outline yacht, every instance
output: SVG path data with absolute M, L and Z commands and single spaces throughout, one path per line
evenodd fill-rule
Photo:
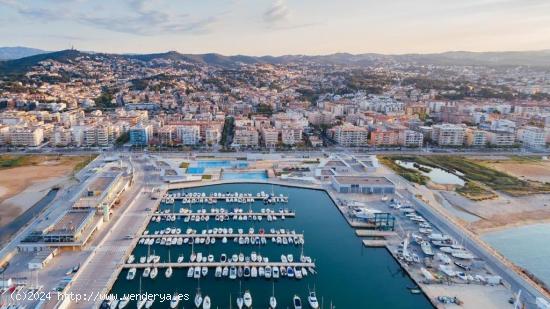
M 293 299 L 293 303 L 294 309 L 302 309 L 302 303 L 300 297 L 298 295 L 294 295 Z
M 272 295 L 269 300 L 270 308 L 271 309 L 275 309 L 277 305 L 277 303 L 274 293 L 274 282 L 273 284 L 273 288 Z M 275 268 L 277 268 L 276 266 Z
M 136 268 L 132 267 L 134 268 L 131 268 L 128 272 L 126 279 L 129 280 L 133 280 L 135 276 L 136 272 Z
M 244 305 L 248 308 L 250 308 L 252 305 L 252 298 L 250 292 L 247 290 L 246 290 L 243 296 Z
M 209 296 L 205 296 L 203 303 L 203 309 L 210 309 L 211 307 L 211 301 Z
M 240 309 L 242 309 L 244 304 L 244 301 L 242 297 L 238 297 L 236 300 L 237 306 Z
M 147 300 L 145 304 L 145 308 L 147 309 L 151 308 L 154 302 L 154 298 L 151 298 Z
M 202 296 L 200 292 L 200 288 L 199 290 L 198 288 L 197 293 L 194 299 L 194 303 L 197 309 L 198 308 L 199 308 L 203 302 L 203 300 Z
M 237 270 L 235 266 L 231 266 L 229 273 L 229 278 L 232 279 L 236 279 L 237 275 Z
M 151 270 L 151 269 L 152 268 L 148 267 L 144 269 L 142 276 L 145 277 L 149 277 Z
M 142 307 L 146 304 L 146 300 L 147 301 L 145 297 L 141 298 L 137 301 L 137 309 L 139 309 L 144 308 Z
M 223 277 L 227 277 L 229 273 L 229 269 L 226 265 L 224 268 L 223 266 L 222 275 Z
M 170 302 L 170 308 L 174 309 L 175 308 L 177 307 L 180 301 L 180 295 L 177 293 L 175 293 L 172 298 Z
M 424 254 L 431 256 L 435 255 L 434 254 L 433 250 L 429 242 L 425 241 L 421 241 L 420 246 L 421 244 L 421 250 L 422 250 Z
M 133 263 L 135 259 L 134 255 L 130 255 L 127 260 L 128 265 L 129 264 Z
M 119 309 L 125 308 L 126 306 L 129 302 L 129 298 L 126 296 L 122 298 L 119 303 L 118 306 Z
M 167 278 L 170 278 L 172 276 L 173 270 L 171 266 L 170 266 L 166 269 L 165 273 L 165 277 Z
M 222 268 L 221 266 L 217 266 L 215 272 L 215 277 L 219 278 L 220 277 L 222 276 Z
M 150 277 L 151 279 L 155 279 L 158 273 L 158 269 L 159 268 L 155 267 L 151 270 L 150 275 Z
M 188 276 L 189 278 L 193 277 L 194 269 L 194 267 L 189 267 L 187 274 L 187 278 Z
M 208 268 L 206 267 L 202 267 L 202 276 L 205 277 L 206 277 L 206 276 L 208 273 Z
M 316 309 L 320 308 L 319 307 L 319 304 L 317 299 L 315 291 L 311 291 L 309 294 L 308 298 L 308 302 L 311 308 Z

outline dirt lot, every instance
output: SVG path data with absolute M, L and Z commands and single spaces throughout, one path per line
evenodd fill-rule
M 521 179 L 525 179 L 535 181 L 546 182 L 550 182 L 550 161 L 528 161 L 506 160 L 497 160 L 493 161 L 485 161 L 484 164 L 490 167 L 498 170 L 512 175 Z
M 17 158 L 17 163 L 11 165 L 16 167 L 9 167 L 0 169 L 0 226 L 5 225 L 22 213 L 43 197 L 47 193 L 51 187 L 55 186 L 69 179 L 75 169 L 79 167 L 89 159 L 89 157 L 78 157 L 30 156 L 23 159 Z M 0 160 L 14 160 L 12 156 L 8 158 L 1 156 Z

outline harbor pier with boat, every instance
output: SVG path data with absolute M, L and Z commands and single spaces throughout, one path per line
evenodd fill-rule
M 136 246 L 124 264 L 111 290 L 114 294 L 137 293 L 189 294 L 189 300 L 180 299 L 172 302 L 146 301 L 142 302 L 128 301 L 125 306 L 147 308 L 254 308 L 328 308 L 332 307 L 345 308 L 370 307 L 403 308 L 433 308 L 424 295 L 411 294 L 406 288 L 414 284 L 411 279 L 391 276 L 400 267 L 387 251 L 378 249 L 358 250 L 363 244 L 341 214 L 326 191 L 266 184 L 243 183 L 217 185 L 171 190 L 159 207 L 151 216 L 148 225 L 136 241 Z M 229 192 L 243 194 L 243 200 L 234 202 L 222 195 Z M 200 200 L 185 203 L 182 198 L 176 198 L 178 194 L 189 197 L 193 195 Z M 392 292 L 383 286 L 396 287 Z M 270 203 L 265 196 L 272 196 Z

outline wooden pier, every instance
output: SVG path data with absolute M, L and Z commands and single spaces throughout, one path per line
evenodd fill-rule
M 254 237 L 263 237 L 267 238 L 280 237 L 294 237 L 303 238 L 303 234 L 293 234 L 289 233 L 285 234 L 268 233 L 264 234 L 250 234 L 246 233 L 240 234 L 236 233 L 230 234 L 221 234 L 167 234 L 159 235 L 161 234 L 155 235 L 153 234 L 141 235 L 140 238 L 175 238 L 173 237 L 180 238 L 220 238 L 227 237 L 225 238 Z
M 166 268 L 170 267 L 174 268 L 197 267 L 209 267 L 207 268 L 226 267 L 224 266 L 231 267 L 233 266 L 238 267 L 264 267 L 268 266 L 273 267 L 310 267 L 315 268 L 315 263 L 293 262 L 292 263 L 288 262 L 235 262 L 230 261 L 228 262 L 193 262 L 171 263 L 141 263 L 125 264 L 121 266 L 124 268 L 145 268 L 149 267 Z

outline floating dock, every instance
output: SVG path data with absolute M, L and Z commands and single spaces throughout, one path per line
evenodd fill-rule
M 281 216 L 290 217 L 295 217 L 295 212 L 286 212 L 280 213 L 282 212 L 264 213 L 245 212 L 239 213 L 232 212 L 224 213 L 218 213 L 209 212 L 205 213 L 163 213 L 153 214 L 152 217 L 158 216 L 165 217 L 176 216 L 176 217 L 205 216 L 213 217 L 218 216 L 231 216 L 229 217 L 238 216 L 245 216 L 252 217 L 250 216 L 265 217 L 271 216 L 274 217 L 283 217 Z
M 145 268 L 149 267 L 166 268 L 170 267 L 174 268 L 195 267 L 206 267 L 211 268 L 228 266 L 229 267 L 235 266 L 236 267 L 254 267 L 252 266 L 261 267 L 269 266 L 272 267 L 308 267 L 315 268 L 315 263 L 299 262 L 255 262 L 182 262 L 180 263 L 143 263 L 125 264 L 121 266 L 124 268 Z
M 386 240 L 363 240 L 363 245 L 367 247 L 386 247 L 387 243 Z
M 173 234 L 153 235 L 150 234 L 138 236 L 141 238 L 166 238 L 170 237 L 171 238 L 175 237 L 188 238 L 221 238 L 225 237 L 227 238 L 250 237 L 263 237 L 267 238 L 280 237 L 294 237 L 303 238 L 303 234 L 293 234 L 289 233 L 285 234 L 274 234 L 270 233 L 260 234 L 234 234 L 236 233 L 230 234 L 221 234 Z
M 398 235 L 393 231 L 368 230 L 356 230 L 356 235 L 360 237 L 390 237 Z

